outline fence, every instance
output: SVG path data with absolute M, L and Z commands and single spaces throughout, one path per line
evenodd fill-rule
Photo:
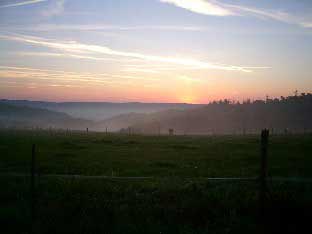
M 262 220 L 275 215 L 276 210 L 271 214 L 270 205 L 276 194 L 271 192 L 272 188 L 283 191 L 281 196 L 285 196 L 284 191 L 291 191 L 291 194 L 301 194 L 302 189 L 296 186 L 297 182 L 310 183 L 312 179 L 306 178 L 268 178 L 268 153 L 269 131 L 265 129 L 261 132 L 260 159 L 260 172 L 258 177 L 242 178 L 238 177 L 226 178 L 207 177 L 195 178 L 172 178 L 138 177 L 98 176 L 49 174 L 38 175 L 36 171 L 36 145 L 32 145 L 31 170 L 29 175 L 12 173 L 1 175 L 5 177 L 15 177 L 17 181 L 23 181 L 23 186 L 27 187 L 28 178 L 30 178 L 29 206 L 31 224 L 30 233 L 39 233 L 46 225 L 50 227 L 55 224 L 66 227 L 66 222 L 72 225 L 77 225 L 73 233 L 83 233 L 83 225 L 75 222 L 80 221 L 87 222 L 91 233 L 124 233 L 124 228 L 133 233 L 154 233 L 149 229 L 150 225 L 158 232 L 182 233 L 179 225 L 187 224 L 185 228 L 204 231 L 207 225 L 205 220 L 216 220 L 218 227 L 222 226 L 222 217 L 230 222 L 234 222 L 234 228 L 239 228 L 239 222 L 234 218 L 239 213 L 252 214 L 256 209 Z M 44 210 L 53 210 L 58 204 L 62 204 L 63 212 L 70 210 L 70 214 L 65 215 L 67 219 L 71 215 L 75 216 L 74 221 L 69 220 L 62 220 L 62 215 L 58 214 L 57 221 Z M 307 194 L 311 195 L 312 187 L 307 185 Z M 164 220 L 156 227 L 152 223 Z M 217 214 L 218 209 L 225 211 L 221 215 Z M 142 218 L 152 219 L 149 221 L 142 221 Z M 251 212 L 247 206 L 254 206 Z M 282 186 L 292 186 L 289 190 Z M 281 183 L 273 186 L 273 182 Z M 93 220 L 87 219 L 89 214 Z M 176 223 L 171 227 L 170 222 Z M 98 230 L 94 227 L 100 225 Z M 75 211 L 79 214 L 77 218 Z M 99 216 L 104 216 L 102 220 Z M 261 222 L 266 223 L 267 220 Z M 119 227 L 122 223 L 123 227 Z

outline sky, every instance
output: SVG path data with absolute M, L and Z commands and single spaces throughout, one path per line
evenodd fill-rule
M 254 99 L 292 95 L 296 89 L 300 92 L 312 92 L 312 0 L 266 0 L 260 1 L 250 0 L 62 0 L 0 0 L 0 99 L 21 99 L 51 101 L 98 101 L 121 102 L 169 102 L 204 103 L 225 98 L 235 100 Z

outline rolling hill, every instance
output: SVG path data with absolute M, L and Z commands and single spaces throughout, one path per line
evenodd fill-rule
M 125 114 L 134 113 L 150 113 L 162 111 L 170 109 L 182 110 L 191 109 L 198 107 L 203 105 L 179 103 L 146 103 L 134 102 L 122 103 L 100 102 L 45 102 L 39 101 L 17 100 L 1 100 L 0 103 L 6 103 L 11 105 L 20 106 L 25 106 L 29 107 L 47 109 L 53 111 L 62 112 L 67 114 L 75 118 L 90 119 L 88 120 L 99 121 L 109 119 L 113 117 Z
M 241 103 L 232 103 L 227 100 L 217 102 L 213 102 L 205 106 L 189 110 L 170 110 L 149 114 L 141 115 L 136 119 L 131 117 L 132 126 L 129 122 L 123 122 L 134 132 L 148 134 L 159 134 L 157 133 L 168 134 L 168 128 L 174 129 L 175 134 L 233 134 L 258 133 L 260 129 L 267 128 L 272 130 L 276 133 L 298 132 L 299 133 L 310 131 L 312 130 L 312 94 L 303 94 L 300 96 L 291 96 L 279 99 L 269 99 L 265 101 L 259 100 L 252 102 L 248 101 Z M 120 119 L 131 119 L 128 115 L 118 117 L 119 126 L 121 126 Z M 114 117 L 109 123 L 114 123 Z
M 4 127 L 6 128 L 10 127 L 19 128 L 31 128 L 35 127 L 42 128 L 62 128 L 79 129 L 83 129 L 94 124 L 92 121 L 81 119 L 74 118 L 65 113 L 57 112 L 39 108 L 35 108 L 26 106 L 17 106 L 4 103 L 0 103 L 0 127 Z

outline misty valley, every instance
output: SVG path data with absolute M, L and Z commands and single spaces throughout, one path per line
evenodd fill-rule
M 303 231 L 309 226 L 310 211 L 312 207 L 312 157 L 312 137 L 311 133 L 312 97 L 311 93 L 279 98 L 235 103 L 225 100 L 215 102 L 205 105 L 128 103 L 54 103 L 2 100 L 0 104 L 0 178 L 2 185 L 0 204 L 1 227 L 8 233 L 21 233 L 28 229 L 30 233 L 225 233 L 283 233 Z M 110 118 L 101 120 L 99 115 L 93 118 L 89 114 L 94 110 L 106 113 Z M 265 140 L 260 134 L 264 127 L 269 134 Z M 89 119 L 79 117 L 88 114 Z
M 51 129 L 76 130 L 87 130 L 101 132 L 114 132 L 155 135 L 156 134 L 169 134 L 169 129 L 173 129 L 174 134 L 181 135 L 246 134 L 258 134 L 263 128 L 269 128 L 272 132 L 277 134 L 298 133 L 306 133 L 312 131 L 312 94 L 308 93 L 303 93 L 299 95 L 263 100 L 236 102 L 232 102 L 228 100 L 215 101 L 206 105 L 182 104 L 142 103 L 58 103 L 4 100 L 0 101 L 0 127 L 5 128 L 30 129 L 34 128 Z

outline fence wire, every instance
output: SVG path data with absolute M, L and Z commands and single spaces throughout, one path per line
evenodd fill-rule
M 46 176 L 39 176 L 36 180 L 35 216 L 31 218 L 30 209 L 30 195 L 29 188 L 30 178 L 21 176 L 6 177 L 2 176 L 0 180 L 3 185 L 1 196 L 2 217 L 1 224 L 9 233 L 28 233 L 28 229 L 33 233 L 209 233 L 223 233 L 250 232 L 257 233 L 259 226 L 263 226 L 263 222 L 259 223 L 259 184 L 257 180 L 220 180 L 169 178 L 151 178 L 138 180 L 113 178 L 109 179 L 98 178 L 90 178 Z M 307 224 L 306 219 L 312 206 L 312 183 L 298 183 L 294 181 L 282 181 L 270 180 L 268 184 L 265 222 L 272 232 L 292 228 L 299 230 Z M 28 226 L 32 223 L 32 228 Z

